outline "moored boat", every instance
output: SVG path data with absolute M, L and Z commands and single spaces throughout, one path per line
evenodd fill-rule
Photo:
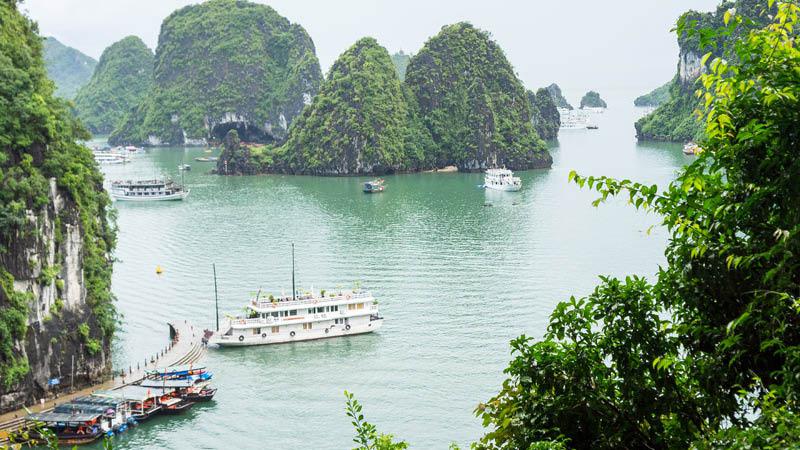
M 359 289 L 345 291 L 312 293 L 305 293 L 300 295 L 252 299 L 247 306 L 249 317 L 229 319 L 219 330 L 210 336 L 209 343 L 223 347 L 228 346 L 243 346 L 285 343 L 368 333 L 378 330 L 383 325 L 383 319 L 379 314 L 378 303 L 370 292 Z
M 78 410 L 71 412 L 46 412 L 27 415 L 26 420 L 32 430 L 29 436 L 29 444 L 45 444 L 43 437 L 36 431 L 34 426 L 41 426 L 53 432 L 61 445 L 82 445 L 91 443 L 101 438 L 107 431 L 102 426 L 103 413 L 94 411 L 83 412 Z
M 175 397 L 169 397 L 161 400 L 161 413 L 171 415 L 181 414 L 185 412 L 193 406 L 194 402 L 186 400 L 181 398 Z

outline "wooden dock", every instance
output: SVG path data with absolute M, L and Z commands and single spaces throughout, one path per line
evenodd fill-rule
M 203 330 L 194 328 L 192 324 L 184 320 L 169 322 L 171 343 L 168 347 L 149 357 L 144 359 L 135 366 L 131 366 L 115 373 L 113 379 L 54 398 L 47 399 L 44 404 L 39 403 L 26 407 L 30 412 L 46 412 L 52 410 L 56 405 L 67 403 L 78 397 L 88 395 L 99 389 L 116 389 L 142 380 L 145 376 L 145 370 L 161 369 L 173 366 L 198 363 L 205 356 L 207 349 L 202 341 L 203 335 Z M 0 447 L 7 443 L 9 434 L 19 429 L 24 423 L 27 412 L 24 407 L 15 411 L 0 415 Z

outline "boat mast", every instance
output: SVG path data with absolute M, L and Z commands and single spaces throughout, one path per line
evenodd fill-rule
M 294 247 L 294 243 L 292 243 L 292 278 L 293 296 L 293 300 L 296 300 L 296 296 L 295 277 L 295 264 Z
M 214 278 L 215 303 L 216 321 L 216 330 L 218 333 L 219 329 L 219 319 L 218 302 L 217 281 L 216 274 L 215 263 L 212 263 L 213 272 Z

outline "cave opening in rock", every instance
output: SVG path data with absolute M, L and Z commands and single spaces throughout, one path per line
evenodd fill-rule
M 212 130 L 211 136 L 213 140 L 222 141 L 230 130 L 235 129 L 239 136 L 240 141 L 245 142 L 269 143 L 273 143 L 274 139 L 268 134 L 258 127 L 244 123 L 246 122 L 228 122 L 216 125 Z

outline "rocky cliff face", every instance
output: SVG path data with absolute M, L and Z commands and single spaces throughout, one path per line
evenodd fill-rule
M 541 139 L 550 140 L 557 138 L 561 122 L 559 112 L 550 92 L 545 88 L 541 88 L 535 93 L 531 91 L 526 92 L 530 103 L 532 112 L 532 123 L 537 133 Z
M 560 88 L 556 83 L 554 83 L 546 87 L 546 89 L 551 95 L 557 107 L 571 110 L 574 109 L 572 105 L 569 104 L 565 97 L 564 97 Z
M 44 57 L 48 75 L 56 83 L 56 95 L 68 99 L 73 98 L 79 89 L 89 81 L 97 64 L 96 60 L 71 47 L 66 46 L 53 37 L 47 37 L 44 42 Z
M 435 36 L 428 40 L 424 46 L 412 59 L 407 70 L 406 83 L 416 99 L 422 121 L 429 130 L 436 148 L 430 150 L 437 165 L 455 165 L 461 170 L 482 170 L 487 168 L 505 166 L 514 170 L 548 167 L 552 164 L 552 159 L 533 128 L 530 108 L 525 89 L 499 46 L 484 32 L 467 23 L 446 26 Z
M 152 84 L 153 53 L 137 36 L 129 36 L 109 46 L 104 52 L 89 83 L 81 88 L 75 98 L 75 109 L 78 116 L 86 127 L 92 132 L 98 134 L 107 134 L 112 132 L 130 110 L 141 103 Z
M 322 77 L 312 40 L 300 25 L 293 24 L 269 7 L 240 0 L 211 0 L 204 3 L 185 7 L 173 13 L 163 22 L 155 57 L 153 88 L 142 103 L 110 137 L 112 143 L 156 144 L 161 143 L 182 144 L 197 143 L 210 138 L 222 139 L 230 129 L 235 129 L 244 141 L 281 142 L 286 138 L 290 124 L 317 93 Z
M 16 374 L 11 375 L 16 381 L 9 384 L 0 382 L 0 413 L 47 397 L 74 384 L 77 388 L 101 379 L 110 371 L 110 340 L 105 338 L 87 300 L 86 279 L 84 275 L 84 254 L 86 250 L 79 214 L 80 210 L 73 200 L 50 179 L 46 204 L 37 210 L 26 210 L 24 227 L 29 231 L 24 238 L 11 239 L 6 253 L 0 253 L 0 265 L 3 277 L 0 305 L 5 313 L 15 297 L 23 302 L 28 314 L 24 321 L 24 331 L 14 339 L 14 354 L 19 363 Z M 50 379 L 59 379 L 61 386 L 47 386 Z M 28 368 L 23 374 L 20 366 Z
M 115 232 L 106 215 L 110 202 L 102 186 L 102 177 L 89 150 L 75 142 L 90 137 L 73 118 L 65 102 L 54 96 L 52 83 L 47 79 L 42 56 L 42 45 L 34 24 L 17 11 L 15 2 L 0 2 L 0 85 L 5 86 L 0 91 L 0 411 L 16 408 L 49 394 L 48 380 L 58 379 L 64 386 L 73 382 L 78 387 L 105 374 L 109 368 L 110 342 L 117 322 L 110 287 L 112 264 L 110 256 L 115 240 Z M 7 120 L 25 116 L 25 121 Z

